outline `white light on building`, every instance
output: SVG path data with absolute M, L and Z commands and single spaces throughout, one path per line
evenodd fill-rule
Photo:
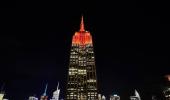
M 137 90 L 135 90 L 135 96 L 130 96 L 130 100 L 141 100 L 139 93 L 138 94 Z
M 4 94 L 2 93 L 0 93 L 0 100 L 3 100 Z
M 106 100 L 106 98 L 103 94 L 102 99 L 102 100 Z
M 102 100 L 101 94 L 98 94 L 98 100 Z
M 29 100 L 38 100 L 38 98 L 33 96 L 31 96 L 30 95 Z
M 53 92 L 53 96 L 52 99 L 49 100 L 59 100 L 60 89 L 59 88 L 59 84 L 58 82 L 57 90 Z
M 119 96 L 115 94 L 110 96 L 110 100 L 120 100 L 120 96 Z

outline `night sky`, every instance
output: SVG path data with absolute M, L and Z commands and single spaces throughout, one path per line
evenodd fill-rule
M 163 75 L 170 74 L 169 51 L 170 51 L 169 46 L 170 41 L 168 36 L 170 32 L 169 28 L 168 5 L 166 2 L 148 1 L 147 0 L 135 1 L 130 1 L 126 0 L 120 1 L 108 1 L 86 0 L 82 1 L 66 0 L 58 1 L 18 1 L 14 4 L 9 7 L 0 9 L 0 52 L 0 87 L 5 82 L 5 87 L 6 97 L 12 100 L 27 100 L 28 96 L 36 94 L 39 98 L 43 91 L 47 82 L 49 85 L 47 92 L 51 99 L 52 92 L 57 88 L 57 82 L 60 82 L 61 96 L 63 99 L 66 84 L 72 35 L 79 30 L 80 19 L 82 14 L 84 15 L 85 29 L 91 32 L 93 39 L 98 81 L 99 92 L 107 96 L 107 97 L 112 94 L 116 94 L 120 95 L 122 100 L 129 100 L 129 96 L 134 94 L 134 89 L 137 89 L 143 100 L 151 100 L 151 94 L 162 82 Z

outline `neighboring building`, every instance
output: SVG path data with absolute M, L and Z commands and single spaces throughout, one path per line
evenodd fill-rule
M 98 100 L 102 100 L 102 98 L 101 94 L 98 94 Z
M 170 100 L 170 75 L 167 75 L 165 76 L 166 80 L 166 84 L 164 86 L 163 93 L 166 100 Z
M 34 96 L 30 96 L 29 99 L 30 100 L 38 100 L 38 98 Z
M 40 98 L 40 100 L 47 100 L 48 98 L 47 94 L 46 93 L 48 85 L 47 83 L 45 89 L 45 90 L 43 94 Z
M 59 87 L 59 83 L 58 82 L 57 90 L 53 92 L 53 96 L 52 99 L 49 100 L 59 100 L 60 91 Z
M 120 96 L 119 96 L 115 94 L 110 96 L 110 100 L 120 100 Z
M 164 97 L 165 95 L 166 100 L 170 100 L 170 85 L 169 87 L 165 87 L 163 91 Z
M 80 27 L 80 29 L 77 33 L 76 31 L 72 39 L 72 43 L 71 50 L 69 67 L 68 72 L 68 79 L 66 95 L 65 99 L 68 100 L 97 100 L 98 96 L 97 91 L 97 80 L 95 62 L 94 53 L 93 48 L 92 37 L 90 33 L 84 29 L 84 25 L 83 18 L 82 16 Z
M 102 100 L 106 100 L 106 98 L 103 94 L 102 99 Z
M 135 96 L 130 96 L 130 100 L 141 100 L 139 93 L 138 94 L 137 90 L 135 90 Z

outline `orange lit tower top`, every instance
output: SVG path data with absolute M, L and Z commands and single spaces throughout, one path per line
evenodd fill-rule
M 86 31 L 85 32 L 84 24 L 83 15 L 81 19 L 80 29 L 77 33 L 76 31 L 72 39 L 72 44 L 85 45 L 90 43 L 91 45 L 92 43 L 92 35 L 91 37 L 90 32 Z

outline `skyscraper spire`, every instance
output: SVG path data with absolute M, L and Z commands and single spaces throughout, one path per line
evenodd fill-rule
M 58 91 L 59 86 L 59 82 L 58 81 L 57 89 Z
M 48 85 L 47 83 L 45 89 L 43 96 L 46 96 L 46 93 Z
M 58 81 L 57 90 L 53 92 L 53 96 L 52 99 L 49 100 L 59 100 L 60 91 L 59 87 L 59 83 Z
M 81 18 L 80 31 L 85 31 L 84 26 L 83 14 Z
M 136 89 L 135 90 L 135 96 L 138 97 L 138 100 L 141 100 L 140 96 Z
M 135 96 L 130 96 L 130 100 L 141 100 L 140 96 L 136 89 L 135 90 Z

